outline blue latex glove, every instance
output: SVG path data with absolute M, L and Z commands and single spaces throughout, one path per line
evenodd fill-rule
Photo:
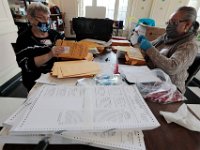
M 152 47 L 152 44 L 148 41 L 150 40 L 144 39 L 143 38 L 140 44 L 140 48 L 144 51 L 146 52 L 148 49 Z
M 144 35 L 140 35 L 138 38 L 137 42 L 140 44 L 143 39 L 147 39 L 146 38 Z

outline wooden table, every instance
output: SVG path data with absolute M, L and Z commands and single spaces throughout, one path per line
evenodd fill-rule
M 160 127 L 153 130 L 145 131 L 143 132 L 144 134 L 145 143 L 147 150 L 200 150 L 200 132 L 197 132 L 191 131 L 178 125 L 174 123 L 167 124 L 165 120 L 159 113 L 159 111 L 168 111 L 172 112 L 177 111 L 178 108 L 182 103 L 162 104 L 155 103 L 151 102 L 147 102 L 148 105 L 159 122 L 161 126 Z
M 152 130 L 144 131 L 143 130 L 145 143 L 147 150 L 200 150 L 200 132 L 197 132 L 191 131 L 176 124 L 175 123 L 167 124 L 163 117 L 159 114 L 159 111 L 168 111 L 173 112 L 177 111 L 177 110 L 182 103 L 183 102 L 168 104 L 161 104 L 147 101 L 148 105 L 159 122 L 161 126 L 158 128 Z M 102 148 L 97 148 L 89 146 L 83 145 L 49 145 L 47 149 L 48 150 L 80 150 L 88 150 L 92 149 L 99 150 Z M 35 145 L 29 145 L 9 144 L 5 144 L 3 150 L 33 150 L 35 147 Z M 113 52 L 109 52 L 99 56 L 99 57 L 94 60 L 96 61 L 104 62 L 109 61 L 114 64 L 117 60 L 114 53 Z

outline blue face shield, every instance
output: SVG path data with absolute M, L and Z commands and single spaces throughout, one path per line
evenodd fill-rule
M 37 26 L 40 31 L 43 32 L 48 32 L 50 28 L 50 23 L 48 22 L 46 23 L 42 22 L 38 22 Z

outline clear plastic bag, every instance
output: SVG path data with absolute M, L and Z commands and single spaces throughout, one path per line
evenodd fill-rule
M 109 75 L 105 74 L 99 74 L 101 75 L 97 75 L 94 79 L 96 81 L 96 85 L 120 85 L 122 82 L 121 76 L 118 74 L 113 74 Z
M 169 103 L 181 101 L 186 100 L 186 98 L 179 92 L 174 84 L 172 84 L 170 77 L 164 72 L 160 69 L 155 69 L 151 71 L 155 74 L 155 75 L 161 79 L 161 82 L 147 83 L 137 83 L 137 86 L 144 99 L 149 100 L 154 102 L 165 103 Z
M 76 85 L 81 86 L 94 86 L 98 85 L 102 86 L 103 84 L 103 86 L 112 85 L 118 85 L 122 84 L 122 79 L 120 75 L 118 74 L 100 74 L 96 76 L 92 79 L 88 78 L 83 78 L 78 80 L 76 84 Z

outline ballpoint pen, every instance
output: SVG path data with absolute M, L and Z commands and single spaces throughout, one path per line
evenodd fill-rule
M 62 46 L 63 43 L 65 39 L 65 37 L 63 37 L 62 41 L 60 46 Z
M 199 115 L 198 117 L 193 110 L 189 107 L 187 106 L 188 109 L 190 113 L 192 113 L 193 116 L 200 121 Z
M 46 150 L 46 149 L 49 144 L 49 140 L 47 140 L 51 137 L 45 137 L 40 141 L 39 142 L 37 146 L 36 146 L 34 150 Z
M 121 73 L 120 74 L 122 78 L 128 85 L 132 85 L 136 83 L 128 81 L 125 74 Z
M 46 150 L 47 146 L 48 148 L 49 143 L 49 139 L 54 135 L 60 135 L 65 131 L 67 130 L 59 130 L 50 135 L 47 135 L 39 141 L 38 145 L 36 146 L 34 150 Z

